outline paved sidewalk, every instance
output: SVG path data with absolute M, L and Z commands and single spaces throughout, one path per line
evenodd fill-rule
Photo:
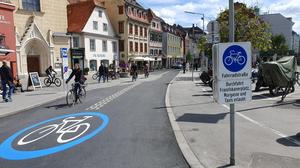
M 34 91 L 24 92 L 22 93 L 17 91 L 17 93 L 12 95 L 13 101 L 14 102 L 7 102 L 9 103 L 1 102 L 0 103 L 0 118 L 3 117 L 7 116 L 26 110 L 45 104 L 66 96 L 66 92 L 67 88 L 65 89 L 64 90 L 63 85 L 59 88 L 51 85 L 50 87 L 36 88 L 36 90 Z M 87 77 L 87 91 L 95 89 L 106 88 L 115 86 L 128 85 L 132 83 L 130 78 L 122 78 L 115 80 L 109 80 L 109 81 L 105 83 L 100 83 L 99 85 L 98 81 L 92 79 L 92 73 L 90 73 Z M 161 73 L 156 74 L 158 71 L 154 72 L 156 73 L 151 73 L 149 78 L 146 80 L 154 80 L 162 75 Z M 139 75 L 139 80 L 136 82 L 143 81 L 144 75 Z M 73 81 L 74 80 L 70 81 L 68 85 L 68 89 L 72 88 L 71 87 L 70 85 Z M 40 80 L 43 81 L 43 79 Z
M 191 71 L 184 74 L 181 71 L 178 76 L 170 83 L 166 100 L 166 106 L 173 129 L 179 145 L 185 156 L 192 168 L 198 168 L 202 167 L 209 168 L 215 168 L 228 167 L 229 159 L 229 122 L 228 107 L 223 106 L 214 102 L 212 98 L 211 88 L 203 86 L 199 78 L 199 71 L 194 74 L 195 80 L 193 83 Z M 258 135 L 275 136 L 271 133 L 267 132 L 264 128 L 260 129 L 254 124 L 237 115 L 236 116 L 236 167 L 243 168 L 247 167 L 256 168 L 270 168 L 275 166 L 290 167 L 296 168 L 295 165 L 300 165 L 300 159 L 294 159 L 299 157 L 299 150 L 297 153 L 297 148 L 289 148 L 275 142 L 271 142 Z M 250 102 L 248 108 L 253 107 Z M 287 98 L 293 99 L 292 95 Z M 295 113 L 298 109 L 293 109 Z

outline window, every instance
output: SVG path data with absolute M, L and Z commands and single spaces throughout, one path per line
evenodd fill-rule
M 142 38 L 143 34 L 143 27 L 140 26 L 140 35 Z
M 114 40 L 112 43 L 112 50 L 115 54 L 117 51 L 117 44 Z
M 98 30 L 98 22 L 97 21 L 93 21 L 93 30 Z
M 135 42 L 135 52 L 138 52 L 138 42 Z
M 80 44 L 79 41 L 79 37 L 73 37 L 73 47 L 75 48 L 79 48 Z
M 147 52 L 147 43 L 144 43 L 144 50 L 146 54 Z
M 5 36 L 1 36 L 0 34 L 0 49 L 3 48 L 5 48 Z
M 154 55 L 158 55 L 158 50 L 154 50 Z
M 133 24 L 131 23 L 129 23 L 129 34 L 133 34 Z
M 132 10 L 129 6 L 127 10 L 129 15 L 130 14 L 132 13 Z
M 143 43 L 140 43 L 140 52 L 143 52 Z
M 120 21 L 119 24 L 119 33 L 124 33 L 124 21 Z
M 95 39 L 90 39 L 90 51 L 95 51 L 96 49 Z
M 104 40 L 102 42 L 102 50 L 103 52 L 107 52 L 107 42 L 108 41 Z
M 162 55 L 162 50 L 159 50 L 159 55 Z
M 156 26 L 155 22 L 152 22 L 152 27 L 155 27 Z
M 141 18 L 141 14 L 142 16 L 141 12 L 138 11 L 138 17 Z
M 102 17 L 102 11 L 99 10 L 98 12 L 98 16 L 101 17 Z
M 119 40 L 119 49 L 122 53 L 124 50 L 124 40 Z
M 103 23 L 103 31 L 107 32 L 108 30 L 108 24 L 107 23 Z
M 24 10 L 33 11 L 40 11 L 40 0 L 22 0 L 22 5 Z
M 153 55 L 153 49 L 150 49 L 150 55 Z
M 132 52 L 133 52 L 133 42 L 131 40 L 129 43 L 129 51 Z
M 135 25 L 135 35 L 138 35 L 138 25 Z
M 95 60 L 90 60 L 90 70 L 93 71 L 97 71 L 97 61 Z
M 147 37 L 147 28 L 144 28 L 144 36 Z
M 124 14 L 123 6 L 118 6 L 119 14 L 121 14 L 119 15 Z

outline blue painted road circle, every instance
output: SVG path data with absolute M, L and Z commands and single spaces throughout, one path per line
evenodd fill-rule
M 229 47 L 225 50 L 225 51 L 223 55 L 223 64 L 226 69 L 232 72 L 238 72 L 243 69 L 246 65 L 248 60 L 247 59 L 247 54 L 245 50 L 245 49 L 238 45 L 233 45 Z
M 0 146 L 0 158 L 6 159 L 9 160 L 23 160 L 41 157 L 47 155 L 52 154 L 68 149 L 77 145 L 93 137 L 99 133 L 107 126 L 109 122 L 109 117 L 101 113 L 95 112 L 82 112 L 84 113 L 79 113 L 66 115 L 50 119 L 36 124 L 23 129 L 14 134 L 4 141 Z M 13 148 L 12 145 L 13 141 L 19 136 L 23 133 L 31 129 L 35 128 L 44 124 L 69 117 L 86 116 L 88 115 L 97 117 L 102 120 L 102 124 L 96 129 L 90 133 L 68 143 L 53 147 L 45 149 L 32 151 L 20 151 Z

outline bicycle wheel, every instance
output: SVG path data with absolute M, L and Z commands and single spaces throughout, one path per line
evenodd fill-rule
M 232 65 L 233 61 L 233 59 L 229 56 L 225 58 L 224 61 L 227 66 L 228 66 Z
M 61 85 L 61 80 L 59 78 L 55 78 L 54 83 L 57 87 L 60 87 Z
M 83 88 L 81 90 L 79 94 L 78 92 L 78 98 L 80 102 L 83 102 L 85 100 L 86 96 L 86 91 L 85 87 L 81 87 Z
M 75 104 L 75 96 L 73 90 L 69 90 L 71 91 L 68 91 L 66 98 L 67 105 L 72 106 Z
M 44 83 L 46 87 L 49 87 L 52 83 L 52 82 L 48 77 L 44 79 Z
M 92 79 L 95 80 L 98 78 L 98 73 L 96 73 L 92 75 Z
M 54 125 L 48 125 L 37 129 L 24 136 L 24 137 L 19 140 L 17 144 L 21 146 L 24 145 L 37 141 L 47 136 L 57 129 L 58 125 L 56 124 L 52 124 Z M 34 136 L 31 136 L 32 135 Z

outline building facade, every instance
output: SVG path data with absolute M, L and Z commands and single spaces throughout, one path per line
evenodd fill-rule
M 297 56 L 300 52 L 300 35 L 298 34 L 294 31 L 292 33 L 292 48 L 294 51 Z
M 155 14 L 150 8 L 148 11 L 148 16 L 151 22 L 149 30 L 149 36 L 150 34 L 149 43 L 149 51 L 150 59 L 151 57 L 154 61 L 154 65 L 152 65 L 156 68 L 160 68 L 162 65 L 162 35 L 163 35 L 161 23 L 162 21 L 162 19 L 155 15 Z
M 81 2 L 75 3 L 68 5 L 67 9 L 68 13 L 68 32 L 72 34 L 72 48 L 84 48 L 85 53 L 84 62 L 84 67 L 88 67 L 92 71 L 97 71 L 101 63 L 108 65 L 114 65 L 114 67 L 117 67 L 119 63 L 118 40 L 117 34 L 116 34 L 108 17 L 106 10 L 102 4 L 96 1 L 92 0 L 92 1 Z
M 16 52 L 16 44 L 14 26 L 13 11 L 15 10 L 15 6 L 8 1 L 2 1 L 4 0 L 0 1 L 0 62 L 6 61 L 10 63 L 8 65 L 11 67 L 14 77 L 17 73 L 17 60 L 15 50 Z
M 17 9 L 14 15 L 16 31 L 16 42 L 17 50 L 16 48 L 18 71 L 19 76 L 27 76 L 29 72 L 37 72 L 41 75 L 45 73 L 45 69 L 51 65 L 59 72 L 61 69 L 61 63 L 60 48 L 69 48 L 69 36 L 66 35 L 67 29 L 67 12 L 66 7 L 69 1 L 65 0 L 55 1 L 55 3 L 51 0 L 12 0 Z
M 285 37 L 286 43 L 291 51 L 292 49 L 292 28 L 294 24 L 294 23 L 292 20 L 292 18 L 287 18 L 282 15 L 279 13 L 275 14 L 269 14 L 261 15 L 260 17 L 266 22 L 270 25 L 270 30 L 273 36 L 274 35 L 282 35 Z
M 171 26 L 164 22 L 162 22 L 163 38 L 162 40 L 163 44 L 163 50 L 162 52 L 164 56 L 162 62 L 162 66 L 166 68 L 170 68 L 174 63 L 178 61 L 182 61 L 183 57 L 182 52 L 181 46 L 182 48 L 182 40 L 180 36 L 181 35 L 178 35 L 176 30 L 176 26 Z
M 125 70 L 127 66 L 128 62 L 133 61 L 138 62 L 139 69 L 141 67 L 144 61 L 146 61 L 149 54 L 149 30 L 150 22 L 147 14 L 147 10 L 142 7 L 136 0 L 102 0 L 107 10 L 108 14 L 113 26 L 120 38 L 119 43 L 120 61 L 120 65 L 123 70 Z

